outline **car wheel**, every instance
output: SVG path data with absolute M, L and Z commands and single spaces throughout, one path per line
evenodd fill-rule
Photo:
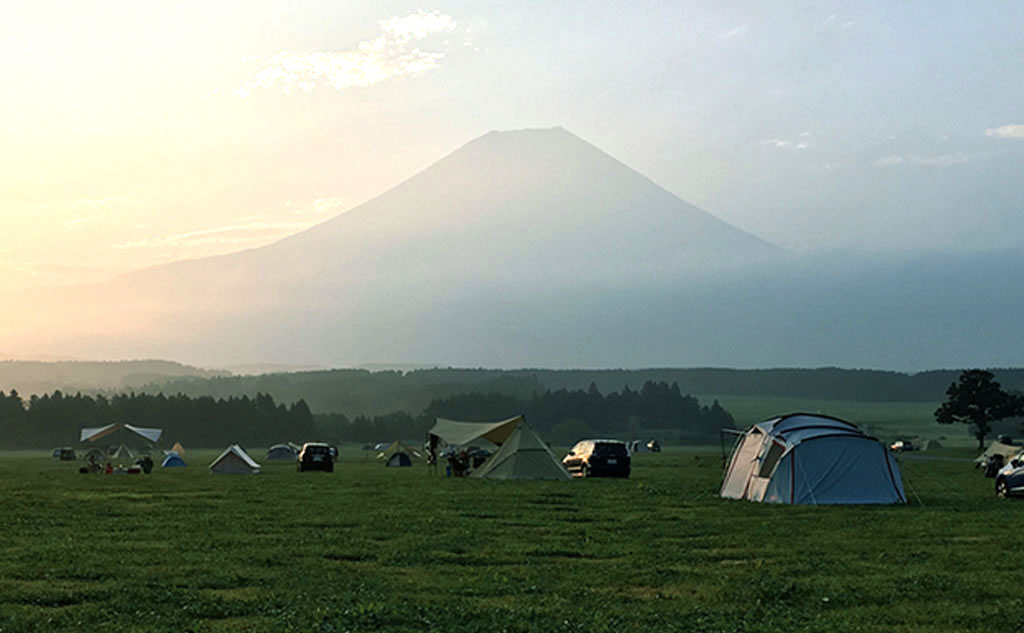
M 581 478 L 586 478 L 590 476 L 590 470 L 588 464 L 582 464 L 580 467 L 580 474 Z
M 1009 495 L 1008 484 L 1004 478 L 999 478 L 996 483 L 995 489 L 997 497 L 1002 498 L 1007 498 Z

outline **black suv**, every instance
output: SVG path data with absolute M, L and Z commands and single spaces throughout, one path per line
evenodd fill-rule
M 329 472 L 333 472 L 334 468 L 334 453 L 331 446 L 325 443 L 307 443 L 302 446 L 297 458 L 297 468 L 299 472 L 311 470 L 320 470 Z
M 584 440 L 577 443 L 563 459 L 563 464 L 574 477 L 618 477 L 629 478 L 631 469 L 631 459 L 625 443 L 617 440 Z

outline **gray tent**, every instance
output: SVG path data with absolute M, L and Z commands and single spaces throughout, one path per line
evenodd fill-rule
M 881 443 L 865 434 L 855 425 L 839 419 L 821 415 L 796 413 L 774 418 L 752 426 L 736 442 L 721 489 L 722 497 L 774 503 L 799 504 L 892 504 L 906 503 L 899 467 Z
M 266 454 L 266 458 L 269 460 L 296 460 L 296 454 L 288 444 L 277 444 L 269 448 Z

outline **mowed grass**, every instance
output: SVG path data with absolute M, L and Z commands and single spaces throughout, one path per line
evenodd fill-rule
M 904 460 L 903 467 L 913 504 L 903 507 L 797 507 L 760 505 L 717 498 L 723 463 L 717 449 L 669 449 L 659 454 L 637 454 L 632 479 L 556 482 L 485 481 L 428 476 L 425 466 L 389 470 L 355 450 L 345 450 L 335 473 L 297 473 L 291 463 L 265 462 L 262 451 L 252 451 L 265 470 L 258 476 L 213 476 L 204 468 L 215 453 L 188 453 L 189 467 L 141 476 L 79 475 L 75 465 L 36 454 L 0 453 L 0 631 L 490 631 L 946 631 L 1013 630 L 1024 625 L 1024 575 L 1019 557 L 1024 503 L 996 500 L 989 481 L 966 463 L 944 460 Z

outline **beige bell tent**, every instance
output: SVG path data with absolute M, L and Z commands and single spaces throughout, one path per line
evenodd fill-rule
M 256 474 L 260 472 L 260 465 L 255 462 L 245 451 L 242 447 L 237 444 L 232 444 L 219 455 L 209 466 L 211 473 L 226 474 Z
M 1016 456 L 1024 450 L 1024 446 L 1015 445 L 1003 443 L 995 439 L 975 461 L 978 464 L 986 464 L 991 456 L 999 455 L 1003 458 L 1003 462 L 1007 462 L 1011 459 Z
M 544 442 L 538 437 L 521 415 L 499 422 L 462 422 L 438 418 L 430 431 L 430 435 L 452 446 L 466 446 L 482 438 L 500 447 L 480 467 L 473 471 L 470 476 L 483 478 L 504 479 L 545 479 L 568 480 L 572 478 Z

